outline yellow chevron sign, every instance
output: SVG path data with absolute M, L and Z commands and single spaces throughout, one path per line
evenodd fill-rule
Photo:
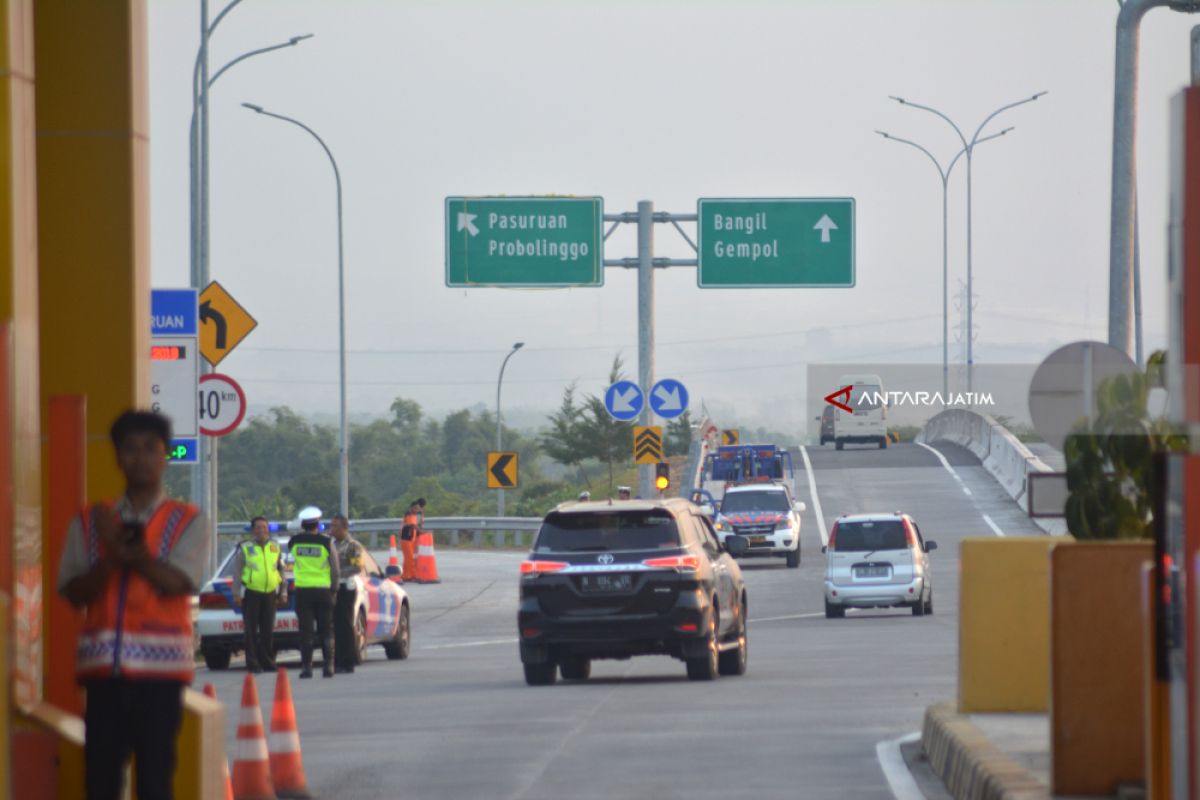
M 633 430 L 633 452 L 635 463 L 639 464 L 656 464 L 663 460 L 664 451 L 661 426 L 635 426 Z

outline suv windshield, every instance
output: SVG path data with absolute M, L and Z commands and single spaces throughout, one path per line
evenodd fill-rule
M 902 520 L 887 520 L 851 522 L 838 522 L 834 546 L 834 551 L 872 551 L 905 549 L 907 545 L 907 533 Z
M 644 511 L 627 511 L 612 513 L 550 513 L 543 523 L 538 536 L 535 551 L 541 552 L 606 551 L 673 548 L 680 546 L 679 533 L 673 516 L 663 508 Z
M 727 492 L 722 502 L 722 513 L 736 513 L 752 511 L 771 511 L 786 513 L 790 510 L 787 498 L 784 492 L 772 491 Z

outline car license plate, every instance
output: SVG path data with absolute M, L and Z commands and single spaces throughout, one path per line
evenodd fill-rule
M 632 574 L 602 575 L 587 575 L 581 576 L 581 590 L 588 593 L 625 592 L 632 589 Z
M 889 568 L 885 566 L 871 566 L 869 567 L 861 567 L 855 568 L 855 576 L 859 578 L 887 578 L 889 573 Z
M 752 536 L 748 537 L 750 544 L 761 544 L 767 542 L 767 537 L 763 535 L 756 536 Z

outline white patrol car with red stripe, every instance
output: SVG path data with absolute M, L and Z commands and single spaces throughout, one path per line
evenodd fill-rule
M 382 644 L 389 659 L 406 659 L 410 651 L 410 603 L 407 593 L 399 584 L 387 578 L 377 562 L 364 547 L 363 572 L 354 578 L 358 589 L 355 619 L 357 663 L 363 662 L 367 645 Z M 208 668 L 214 670 L 227 670 L 234 654 L 242 651 L 245 645 L 244 626 L 241 613 L 232 606 L 232 576 L 236 548 L 227 555 L 214 577 L 204 585 L 200 593 L 195 627 L 202 655 Z M 299 649 L 299 626 L 294 603 L 294 585 L 291 570 L 291 558 L 287 551 L 288 538 L 274 538 L 285 555 L 285 579 L 288 585 L 288 603 L 277 611 L 273 644 L 276 652 Z M 272 523 L 272 530 L 286 529 L 285 523 Z
M 714 526 L 722 541 L 732 535 L 744 536 L 750 545 L 743 557 L 769 556 L 785 558 L 789 568 L 797 568 L 801 561 L 801 546 L 800 542 L 801 516 L 806 507 L 804 503 L 794 501 L 788 485 L 778 482 L 752 482 L 730 485 L 726 488 Z

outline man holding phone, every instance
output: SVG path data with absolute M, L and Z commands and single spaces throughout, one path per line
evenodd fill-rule
M 194 659 L 190 598 L 203 579 L 211 544 L 209 527 L 196 506 L 167 498 L 162 487 L 172 429 L 168 418 L 154 412 L 128 411 L 117 418 L 110 431 L 118 466 L 125 478 L 125 492 L 118 500 L 93 503 L 70 523 L 60 564 L 57 588 L 66 600 L 87 611 L 77 654 L 77 677 L 86 690 L 85 784 L 88 800 L 114 800 L 122 794 L 123 771 L 131 755 L 135 755 L 137 796 L 143 800 L 170 800 L 177 735 L 182 717 L 182 691 L 193 679 Z

